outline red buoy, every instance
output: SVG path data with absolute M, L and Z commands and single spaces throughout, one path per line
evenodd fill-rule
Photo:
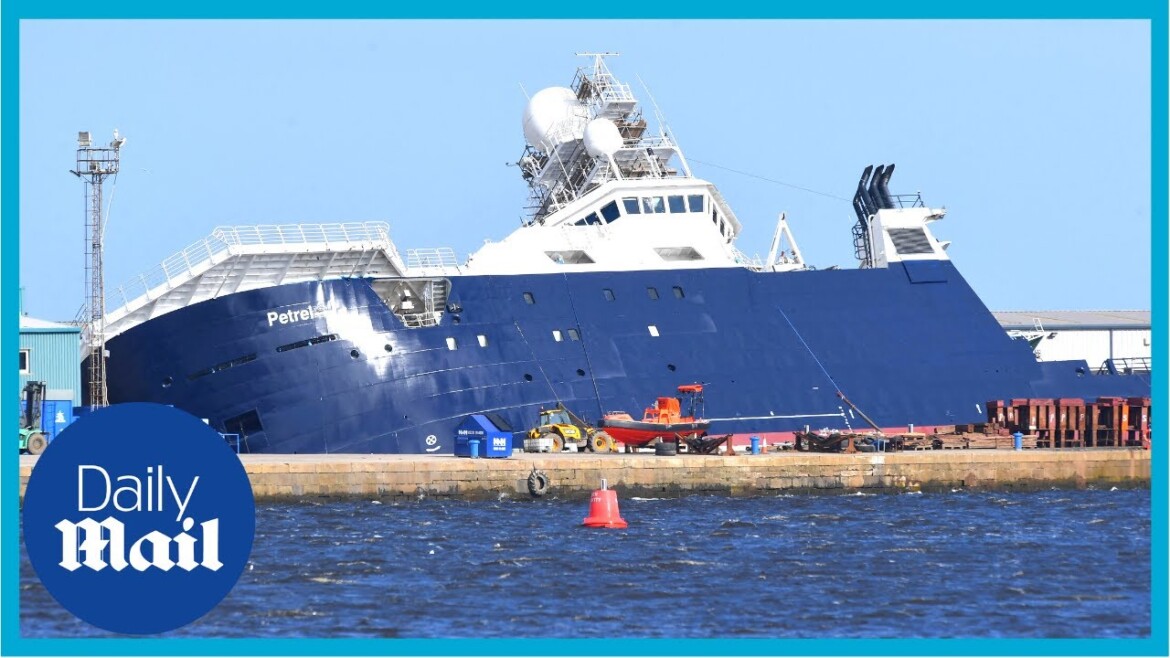
M 602 479 L 602 488 L 593 492 L 591 496 L 589 516 L 584 519 L 583 524 L 587 527 L 616 528 L 627 528 L 627 523 L 620 515 L 616 492 L 607 488 L 606 480 Z

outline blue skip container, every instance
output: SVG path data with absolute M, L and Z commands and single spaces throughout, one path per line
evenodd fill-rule
M 456 430 L 454 441 L 453 454 L 458 457 L 483 458 L 509 458 L 512 453 L 512 435 L 511 431 L 501 429 L 492 420 L 481 414 L 474 414 L 466 417 Z

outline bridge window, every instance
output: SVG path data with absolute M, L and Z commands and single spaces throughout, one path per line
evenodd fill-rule
M 647 287 L 647 294 L 651 300 L 659 300 L 659 295 L 657 289 L 654 287 Z
M 665 205 L 664 198 L 660 196 L 656 197 L 642 197 L 643 207 L 643 211 L 646 213 L 665 213 Z
M 535 300 L 533 294 L 530 292 L 523 292 L 523 298 L 526 303 L 530 305 L 535 304 Z
M 615 295 L 612 289 L 605 288 L 603 291 L 603 295 L 606 301 L 610 301 L 611 302 L 615 300 Z
M 617 220 L 621 216 L 616 201 L 611 201 L 600 209 L 601 216 L 608 222 L 612 223 L 612 222 Z
M 671 213 L 683 213 L 687 212 L 684 201 L 684 197 L 680 195 L 668 197 L 669 208 Z
M 626 214 L 640 214 L 641 210 L 638 197 L 633 197 L 631 198 L 623 198 L 622 201 Z
M 690 195 L 688 198 L 689 208 L 690 212 L 702 212 L 704 203 L 703 204 L 704 195 Z

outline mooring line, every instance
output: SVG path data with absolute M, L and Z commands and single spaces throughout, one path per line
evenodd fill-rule
M 795 326 L 781 307 L 777 304 L 776 308 L 791 328 L 801 343 L 825 376 L 833 385 L 835 390 L 840 392 L 841 388 L 816 356 Z

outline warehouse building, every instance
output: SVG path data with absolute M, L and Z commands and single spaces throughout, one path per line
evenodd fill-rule
M 1149 372 L 1151 364 L 1151 311 L 1001 311 L 992 313 L 1012 338 L 1030 341 L 1038 358 L 1043 361 L 1085 360 L 1094 372 Z
M 47 390 L 46 400 L 69 400 L 72 406 L 79 406 L 81 402 L 80 327 L 28 317 L 22 314 L 19 319 L 19 383 L 22 391 L 28 381 L 41 381 L 46 383 Z

